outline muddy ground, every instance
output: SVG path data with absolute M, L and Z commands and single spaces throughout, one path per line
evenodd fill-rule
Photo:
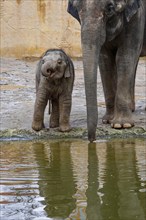
M 46 138 L 79 137 L 86 137 L 87 134 L 86 129 L 86 109 L 84 87 L 83 70 L 82 61 L 74 61 L 75 69 L 75 80 L 73 94 L 73 100 L 71 116 L 71 125 L 73 129 L 70 133 L 62 133 L 55 129 L 45 129 L 40 132 L 36 132 L 32 131 L 31 126 L 35 97 L 35 70 L 37 61 L 32 61 L 29 59 L 25 60 L 21 60 L 9 58 L 1 58 L 1 91 L 0 114 L 1 119 L 0 121 L 1 135 L 1 139 L 8 138 Z M 97 138 L 113 137 L 118 136 L 122 137 L 133 136 L 146 136 L 146 113 L 145 109 L 146 103 L 146 58 L 142 58 L 139 62 L 136 79 L 135 99 L 136 103 L 136 110 L 133 114 L 135 122 L 135 127 L 131 129 L 117 130 L 110 128 L 110 125 L 103 125 L 101 119 L 105 112 L 105 106 L 103 93 L 100 76 L 98 73 L 98 107 L 99 115 L 97 131 Z M 49 127 L 48 111 L 46 109 L 45 116 L 45 126 Z

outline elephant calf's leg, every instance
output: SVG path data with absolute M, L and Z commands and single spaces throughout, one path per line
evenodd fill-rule
M 53 100 L 51 100 L 52 104 L 52 110 L 50 118 L 50 128 L 60 127 L 59 126 L 59 100 L 57 99 Z
M 44 114 L 45 108 L 47 104 L 47 99 L 43 97 L 42 98 L 40 94 L 37 94 L 36 100 L 35 103 L 34 112 L 32 125 L 32 129 L 36 131 L 40 131 L 43 127 L 44 129 Z
M 60 113 L 59 124 L 60 131 L 64 132 L 72 130 L 71 129 L 70 124 L 70 120 L 71 104 L 71 97 L 65 98 L 65 99 L 61 97 L 59 101 L 59 109 Z

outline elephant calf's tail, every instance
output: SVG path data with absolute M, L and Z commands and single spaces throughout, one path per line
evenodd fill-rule
M 49 100 L 48 113 L 50 115 L 52 111 L 52 105 L 51 100 Z

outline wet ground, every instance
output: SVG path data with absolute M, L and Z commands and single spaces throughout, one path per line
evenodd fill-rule
M 84 89 L 83 70 L 82 61 L 74 61 L 75 69 L 75 81 L 73 93 L 73 100 L 71 116 L 71 125 L 73 129 L 70 133 L 66 133 L 62 134 L 56 130 L 50 129 L 50 131 L 46 130 L 37 133 L 32 131 L 31 126 L 35 97 L 35 70 L 37 61 L 25 60 L 21 60 L 9 58 L 1 58 L 1 98 L 0 109 L 1 107 L 0 115 L 1 119 L 0 123 L 1 133 L 1 137 L 7 136 L 5 137 L 16 136 L 20 137 L 27 136 L 40 137 L 44 136 L 63 137 L 79 137 L 86 136 L 86 113 L 85 96 Z M 135 94 L 136 106 L 136 110 L 133 114 L 135 121 L 135 127 L 131 129 L 119 130 L 111 129 L 109 125 L 103 125 L 101 119 L 105 112 L 105 106 L 102 87 L 99 73 L 98 75 L 98 105 L 99 115 L 97 132 L 97 136 L 101 137 L 107 135 L 112 136 L 118 135 L 122 136 L 126 135 L 146 135 L 146 113 L 145 109 L 146 103 L 146 58 L 139 61 L 136 79 L 136 89 Z M 47 128 L 49 126 L 48 113 L 46 109 L 45 116 L 45 124 Z

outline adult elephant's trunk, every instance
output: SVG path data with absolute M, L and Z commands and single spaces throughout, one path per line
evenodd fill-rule
M 102 25 L 97 25 L 96 30 L 91 29 L 90 30 L 88 25 L 88 30 L 87 30 L 82 27 L 82 37 L 81 35 L 82 41 L 83 62 L 84 74 L 86 99 L 87 113 L 87 119 L 88 139 L 91 143 L 92 142 L 96 139 L 96 130 L 98 117 L 97 104 L 97 70 L 99 57 L 101 46 L 102 45 L 104 40 L 103 27 Z M 103 28 L 98 28 L 101 27 Z
M 96 138 L 96 130 L 98 117 L 97 106 L 97 66 L 96 47 L 94 46 L 93 45 L 91 49 L 90 46 L 82 44 L 83 54 L 83 60 L 84 72 L 85 90 L 86 97 L 87 115 L 87 124 L 88 134 L 88 138 L 90 142 L 94 141 Z

